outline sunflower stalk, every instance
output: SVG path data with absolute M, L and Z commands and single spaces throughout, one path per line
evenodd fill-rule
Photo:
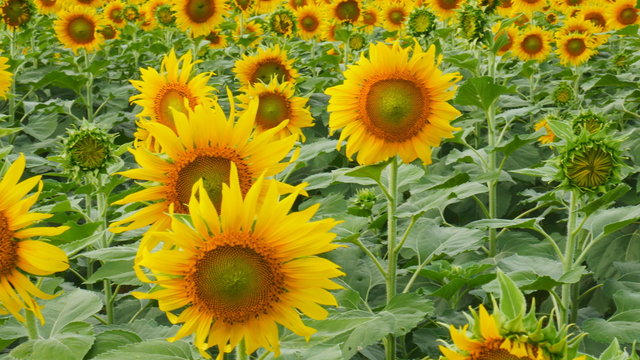
M 577 237 L 576 225 L 578 204 L 579 200 L 579 195 L 576 190 L 571 190 L 568 211 L 567 229 L 565 249 L 563 264 L 563 271 L 565 274 L 572 270 L 574 266 L 574 260 L 577 243 L 576 241 Z M 573 284 L 563 284 L 562 287 L 561 297 L 562 305 L 561 310 L 563 315 L 561 324 L 558 324 L 560 328 L 570 323 L 575 322 L 575 318 L 573 318 L 573 314 L 577 314 L 574 294 L 573 289 Z
M 25 321 L 24 325 L 27 331 L 29 339 L 31 340 L 35 340 L 39 338 L 38 326 L 37 325 L 35 316 L 34 312 L 31 311 L 27 309 L 25 311 Z
M 91 62 L 88 51 L 85 48 L 83 51 L 84 53 L 85 69 L 87 77 L 86 90 L 86 96 L 85 100 L 87 109 L 87 119 L 89 122 L 93 122 L 94 113 L 93 108 L 93 83 L 94 79 L 93 75 L 89 69 Z
M 495 173 L 496 171 L 497 155 L 495 150 L 496 142 L 495 106 L 495 100 L 487 109 L 485 115 L 486 115 L 488 131 L 488 144 L 491 149 L 488 161 L 488 169 L 489 173 Z M 497 218 L 497 187 L 498 179 L 496 178 L 488 181 L 488 202 L 489 219 L 493 219 Z M 495 228 L 489 228 L 489 256 L 494 257 L 496 254 L 497 233 Z M 489 61 L 488 65 L 489 69 L 489 75 L 492 79 L 495 78 L 495 55 L 493 52 L 489 52 Z
M 395 216 L 397 207 L 398 191 L 397 174 L 398 176 L 398 166 L 397 157 L 392 157 L 389 167 L 387 208 L 387 249 L 387 258 L 388 264 L 386 276 L 386 302 L 388 305 L 396 294 L 397 261 L 398 253 L 396 248 L 397 226 L 397 220 Z M 396 346 L 396 340 L 394 334 L 389 334 L 384 341 L 386 360 L 395 360 Z

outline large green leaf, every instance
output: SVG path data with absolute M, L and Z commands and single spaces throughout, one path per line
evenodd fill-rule
M 42 312 L 46 320 L 45 324 L 41 329 L 41 334 L 46 337 L 50 337 L 61 332 L 64 327 L 73 322 L 85 320 L 100 311 L 103 306 L 101 299 L 96 293 L 87 290 L 75 289 L 56 298 L 47 302 L 46 306 Z
M 458 105 L 465 105 L 476 106 L 481 109 L 486 110 L 498 99 L 500 95 L 512 92 L 510 89 L 502 85 L 496 84 L 494 79 L 488 76 L 482 76 L 480 77 L 476 77 L 466 80 L 464 84 L 459 89 L 455 101 Z

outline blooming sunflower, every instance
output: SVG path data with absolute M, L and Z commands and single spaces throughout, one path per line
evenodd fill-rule
M 173 6 L 172 8 L 175 12 L 177 26 L 184 31 L 190 30 L 192 37 L 196 37 L 209 34 L 208 33 L 223 21 L 223 16 L 226 11 L 226 5 L 224 0 L 173 0 Z
M 427 0 L 426 2 L 433 12 L 442 20 L 444 20 L 453 17 L 458 9 L 467 1 L 465 0 Z
M 212 73 L 203 73 L 192 76 L 193 68 L 196 63 L 192 61 L 192 56 L 190 51 L 178 59 L 173 49 L 164 58 L 160 67 L 160 72 L 152 68 L 141 69 L 141 80 L 131 80 L 132 85 L 141 93 L 131 97 L 130 101 L 142 107 L 142 111 L 137 116 L 141 118 L 161 123 L 175 131 L 174 116 L 172 109 L 181 112 L 186 112 L 186 106 L 193 108 L 199 104 L 211 104 L 213 87 L 206 85 Z
M 259 49 L 256 54 L 251 56 L 243 55 L 242 59 L 237 61 L 233 70 L 243 86 L 248 86 L 258 82 L 269 83 L 272 77 L 276 77 L 279 82 L 295 82 L 298 76 L 298 72 L 292 67 L 294 60 L 287 58 L 286 52 L 277 45 L 273 47 L 265 49 Z
M 636 2 L 633 0 L 618 0 L 609 5 L 608 16 L 608 26 L 612 29 L 618 29 L 626 27 L 626 26 L 640 23 L 640 17 L 638 13 L 639 11 L 636 7 Z
M 353 23 L 357 22 L 360 16 L 361 10 L 360 0 L 334 0 L 332 6 L 333 18 L 341 22 L 348 23 Z
M 255 0 L 256 4 L 255 5 L 255 9 L 256 13 L 261 14 L 265 14 L 270 12 L 274 10 L 282 1 L 280 0 Z
M 591 2 L 586 5 L 582 6 L 580 12 L 580 16 L 583 20 L 592 22 L 591 23 L 600 29 L 600 32 L 608 31 L 606 9 L 602 4 Z
M 221 353 L 231 351 L 241 340 L 245 341 L 247 355 L 262 347 L 279 356 L 278 322 L 296 334 L 308 338 L 316 331 L 301 322 L 301 314 L 319 320 L 327 318 L 328 312 L 319 305 L 338 306 L 334 296 L 328 291 L 342 288 L 331 279 L 343 275 L 337 264 L 316 255 L 330 251 L 340 246 L 331 242 L 336 236 L 328 231 L 338 223 L 332 218 L 312 222 L 308 221 L 317 210 L 317 206 L 298 212 L 290 212 L 298 193 L 294 193 L 281 200 L 275 184 L 266 185 L 260 177 L 247 191 L 232 167 L 229 185 L 222 185 L 222 202 L 220 208 L 214 207 L 201 180 L 197 184 L 188 204 L 192 225 L 183 223 L 176 217 L 171 216 L 171 230 L 150 234 L 154 241 L 170 241 L 175 244 L 175 248 L 159 250 L 145 257 L 142 263 L 158 280 L 150 281 L 160 289 L 150 293 L 134 292 L 137 298 L 158 300 L 160 309 L 166 312 L 172 323 L 184 323 L 170 342 L 194 334 L 194 345 L 207 357 L 205 350 L 216 345 Z
M 354 153 L 358 151 L 357 160 L 360 164 L 371 164 L 383 161 L 397 154 L 406 162 L 410 162 L 419 157 L 426 165 L 431 162 L 431 147 L 440 145 L 441 138 L 452 137 L 453 127 L 448 123 L 460 115 L 459 111 L 446 102 L 455 96 L 452 88 L 459 79 L 459 74 L 444 74 L 436 67 L 440 63 L 435 61 L 435 47 L 431 46 L 427 52 L 423 51 L 418 44 L 414 45 L 412 53 L 410 48 L 402 49 L 398 40 L 391 47 L 380 43 L 369 46 L 369 59 L 362 55 L 356 65 L 349 67 L 344 74 L 345 80 L 343 84 L 327 89 L 326 93 L 331 96 L 328 107 L 330 115 L 329 125 L 332 133 L 338 129 L 342 129 L 338 146 L 347 139 L 346 151 L 347 157 L 351 158 Z
M 518 28 L 512 25 L 506 27 L 501 29 L 500 23 L 497 23 L 492 26 L 492 30 L 495 34 L 494 37 L 494 41 L 498 39 L 503 35 L 507 37 L 506 42 L 497 52 L 497 55 L 503 56 L 509 51 L 510 51 L 512 47 L 518 36 Z
M 556 136 L 554 132 L 552 130 L 548 123 L 548 118 L 544 118 L 538 122 L 534 125 L 534 130 L 537 131 L 543 128 L 545 129 L 546 133 L 546 134 L 539 137 L 538 141 L 543 144 L 548 144 L 554 142 Z M 555 116 L 551 118 L 555 119 Z
M 0 98 L 6 98 L 6 95 L 11 87 L 12 79 L 12 72 L 6 71 L 9 67 L 7 64 L 8 58 L 0 56 Z
M 93 51 L 98 49 L 104 41 L 102 37 L 98 35 L 97 31 L 104 23 L 103 19 L 96 14 L 94 9 L 90 7 L 82 7 L 76 6 L 67 9 L 60 14 L 54 25 L 56 36 L 63 45 L 77 53 L 78 49 L 84 49 L 87 51 Z
M 0 4 L 0 16 L 9 29 L 16 29 L 20 27 L 25 26 L 32 17 L 33 13 L 33 9 L 28 0 L 7 0 Z
M 10 314 L 20 321 L 26 321 L 21 313 L 22 309 L 33 312 L 43 324 L 44 320 L 40 311 L 41 307 L 36 302 L 35 298 L 50 299 L 56 296 L 44 293 L 30 282 L 28 275 L 44 276 L 65 270 L 69 267 L 67 255 L 62 250 L 55 246 L 42 241 L 30 240 L 34 236 L 53 236 L 58 235 L 67 230 L 67 226 L 51 227 L 27 227 L 38 221 L 49 218 L 51 214 L 28 212 L 29 208 L 35 203 L 42 189 L 41 176 L 35 176 L 20 182 L 19 180 L 25 170 L 25 157 L 21 154 L 18 158 L 10 167 L 0 182 L 0 314 Z M 38 184 L 38 190 L 26 198 L 27 193 Z
M 114 25 L 118 27 L 125 27 L 125 20 L 123 16 L 123 10 L 125 5 L 120 1 L 112 1 L 105 7 L 103 13 L 107 20 L 108 20 Z
M 539 11 L 541 13 L 547 4 L 547 0 L 512 0 L 513 6 L 513 11 L 517 13 L 524 13 L 527 17 L 532 18 L 534 12 Z
M 305 107 L 308 99 L 294 96 L 295 86 L 289 82 L 279 83 L 274 77 L 269 84 L 257 83 L 246 89 L 245 93 L 239 97 L 242 107 L 249 108 L 252 99 L 259 99 L 259 105 L 256 115 L 256 126 L 258 131 L 262 132 L 277 126 L 285 120 L 289 120 L 287 125 L 277 134 L 280 137 L 285 137 L 293 134 L 304 141 L 304 136 L 300 128 L 313 126 L 313 119 L 308 109 Z
M 597 50 L 594 50 L 594 43 L 595 41 L 590 35 L 577 33 L 572 33 L 560 37 L 556 39 L 557 53 L 561 63 L 565 65 L 572 65 L 577 66 L 589 60 L 593 55 L 597 53 Z
M 49 14 L 56 13 L 60 10 L 62 1 L 60 0 L 35 0 L 34 3 L 41 14 Z
M 238 9 L 243 13 L 248 13 L 256 3 L 256 0 L 232 0 L 231 3 L 233 7 Z
M 591 21 L 587 21 L 583 19 L 579 18 L 571 18 L 566 20 L 564 24 L 561 28 L 557 30 L 555 36 L 560 37 L 573 33 L 578 33 L 590 35 L 594 40 L 594 46 L 598 46 L 603 44 L 607 42 L 609 35 L 604 34 L 598 35 L 593 35 L 602 31 L 601 29 L 595 26 Z
M 586 0 L 551 0 L 554 10 L 558 10 L 558 11 L 566 13 L 570 13 L 575 10 L 579 10 L 583 7 Z
M 372 6 L 363 9 L 361 13 L 360 22 L 362 26 L 364 26 L 365 31 L 372 32 L 374 28 L 378 25 L 379 19 L 378 9 Z
M 208 35 L 203 38 L 208 41 L 209 41 L 209 47 L 213 49 L 221 49 L 226 47 L 227 45 L 226 37 L 219 32 L 221 31 L 213 30 L 215 31 L 211 31 Z
M 496 8 L 496 12 L 501 16 L 504 18 L 508 18 L 512 16 L 514 9 L 512 0 L 502 0 L 500 2 Z
M 300 7 L 296 10 L 296 16 L 298 24 L 299 34 L 300 38 L 308 40 L 317 38 L 324 32 L 327 23 L 323 13 L 323 8 L 312 4 Z
M 406 1 L 402 0 L 400 1 L 387 1 L 384 6 L 382 12 L 382 17 L 384 20 L 384 26 L 386 30 L 393 31 L 397 31 L 403 29 L 406 21 L 409 15 L 409 5 Z
M 264 33 L 264 31 L 260 23 L 259 23 L 254 20 L 251 21 L 246 23 L 245 22 L 243 30 L 239 25 L 235 30 L 233 34 L 237 41 L 242 37 L 240 36 L 247 35 L 249 38 L 249 40 L 242 40 L 250 42 L 245 45 L 248 46 L 257 43 L 260 38 Z M 236 23 L 240 24 L 240 21 L 236 19 Z
M 479 324 L 476 324 L 478 334 L 471 336 L 467 334 L 468 324 L 459 329 L 450 324 L 450 334 L 454 344 L 457 349 L 453 350 L 444 346 L 439 347 L 446 360 L 545 360 L 549 358 L 539 346 L 520 341 L 516 338 L 510 339 L 503 336 L 500 331 L 500 325 L 497 319 L 494 315 L 489 315 L 483 305 L 479 306 Z
M 514 44 L 511 49 L 515 55 L 524 61 L 532 60 L 541 61 L 545 60 L 548 56 L 551 50 L 550 41 L 551 36 L 549 32 L 537 26 L 529 26 L 529 27 L 520 32 Z

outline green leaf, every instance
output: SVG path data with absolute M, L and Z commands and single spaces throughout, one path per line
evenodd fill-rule
M 346 172 L 345 175 L 356 177 L 361 177 L 373 179 L 375 181 L 379 181 L 383 170 L 387 167 L 389 161 L 371 165 L 359 166 L 350 171 Z
M 119 359 L 142 360 L 190 360 L 201 359 L 194 353 L 196 350 L 192 345 L 184 341 L 178 341 L 170 343 L 163 339 L 161 340 L 153 340 L 132 344 L 110 351 L 103 353 L 91 360 L 110 360 Z
M 596 211 L 588 220 L 585 225 L 586 228 L 591 228 L 594 237 L 605 235 L 615 232 L 636 221 L 640 216 L 640 206 L 629 206 Z
M 565 140 L 569 140 L 574 137 L 574 133 L 572 127 L 567 123 L 563 121 L 557 120 L 550 120 L 550 119 L 546 121 L 551 128 L 554 134 L 560 138 Z
M 72 291 L 47 302 L 46 306 L 43 311 L 43 315 L 46 321 L 40 332 L 46 337 L 50 337 L 58 333 L 67 325 L 73 322 L 85 320 L 102 309 L 103 305 L 99 296 L 95 293 L 85 290 L 77 289 Z
M 41 113 L 36 113 L 29 116 L 29 120 L 27 124 L 23 129 L 24 132 L 32 136 L 38 140 L 43 141 L 48 139 L 55 131 L 57 127 L 58 123 L 58 114 L 55 112 L 45 112 Z
M 128 260 L 110 261 L 105 263 L 84 282 L 87 284 L 92 284 L 105 279 L 112 280 L 115 284 L 126 285 L 140 285 L 142 284 L 137 278 L 133 269 L 133 259 Z
M 499 97 L 500 95 L 512 92 L 509 88 L 495 83 L 493 77 L 485 76 L 468 79 L 459 89 L 455 101 L 456 104 L 463 105 L 475 106 L 486 111 Z
M 81 255 L 95 260 L 106 261 L 133 260 L 137 252 L 137 248 L 128 246 L 116 246 L 114 247 L 104 248 L 96 250 L 85 252 Z
M 506 275 L 502 271 L 498 269 L 497 274 L 497 278 L 500 285 L 500 309 L 510 321 L 524 316 L 526 309 L 526 304 L 524 296 L 516 284 Z
M 582 324 L 583 330 L 588 333 L 591 339 L 604 343 L 609 343 L 617 338 L 622 343 L 632 343 L 638 341 L 640 338 L 640 322 L 618 321 L 609 321 L 598 318 L 586 319 Z
M 136 333 L 122 330 L 107 330 L 97 335 L 94 343 L 87 356 L 88 358 L 92 358 L 103 353 L 131 344 L 142 342 L 142 340 Z
M 23 360 L 42 359 L 69 360 L 74 360 L 83 359 L 91 347 L 95 338 L 91 335 L 84 335 L 68 333 L 63 334 L 57 334 L 47 339 L 30 340 L 22 344 L 11 351 L 11 356 L 17 359 Z
M 20 131 L 24 129 L 21 127 L 16 127 L 14 128 L 0 128 L 0 137 L 2 137 L 10 135 Z
M 520 219 L 485 219 L 474 221 L 466 225 L 469 227 L 480 228 L 518 228 L 533 229 L 535 225 L 539 218 L 522 218 Z
M 599 209 L 605 207 L 610 203 L 618 199 L 627 193 L 631 188 L 626 184 L 622 183 L 617 186 L 595 200 L 587 204 L 580 209 L 579 210 L 580 212 L 584 212 L 587 217 Z
M 459 227 L 439 227 L 435 220 L 422 218 L 418 220 L 403 247 L 402 256 L 407 258 L 412 254 L 418 255 L 423 260 L 431 256 L 435 256 L 443 254 L 453 257 L 463 252 L 477 249 L 482 246 L 485 233 L 479 230 Z

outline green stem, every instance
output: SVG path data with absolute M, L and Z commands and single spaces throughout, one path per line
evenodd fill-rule
M 386 272 L 384 268 L 378 259 L 362 242 L 359 238 L 355 238 L 354 242 L 372 261 L 375 265 L 380 273 L 383 277 L 386 277 Z
M 578 195 L 575 191 L 571 191 L 568 212 L 567 230 L 565 251 L 563 262 L 563 271 L 566 275 L 573 268 L 574 264 L 574 257 L 576 245 L 575 228 L 576 224 Z M 573 299 L 572 284 L 563 284 L 562 287 L 561 297 L 563 314 L 562 318 L 563 324 L 560 324 L 560 326 L 566 325 L 575 320 L 570 317 L 570 311 L 574 309 Z
M 33 312 L 29 310 L 25 310 L 25 324 L 24 324 L 26 328 L 28 333 L 29 339 L 34 340 L 39 338 L 38 329 L 36 322 L 35 315 Z
M 496 170 L 497 155 L 495 150 L 496 142 L 495 106 L 495 102 L 490 105 L 486 111 L 487 124 L 488 128 L 488 143 L 489 147 L 488 172 L 492 175 Z M 493 219 L 497 218 L 497 179 L 492 179 L 487 182 L 489 202 L 488 207 L 489 214 L 488 218 Z M 496 255 L 497 250 L 497 229 L 490 227 L 488 236 L 489 238 L 489 256 L 492 257 Z M 495 55 L 491 51 L 489 54 L 489 76 L 493 78 L 495 77 Z
M 246 344 L 244 339 L 242 339 L 236 348 L 236 360 L 249 360 L 249 356 L 247 353 Z
M 111 280 L 105 279 L 103 283 L 105 295 L 104 294 L 105 300 L 105 306 L 107 318 L 107 324 L 114 324 L 114 309 L 113 305 L 114 301 L 114 296 L 112 293 L 111 284 Z
M 390 164 L 389 173 L 389 181 L 388 186 L 389 196 L 387 204 L 387 245 L 388 259 L 386 279 L 386 303 L 389 304 L 396 293 L 397 259 L 398 254 L 396 250 L 397 224 L 397 220 L 395 215 L 397 207 L 398 191 L 397 177 L 398 171 L 398 163 L 396 157 L 393 157 Z M 396 346 L 396 340 L 394 334 L 388 334 L 384 343 L 385 346 L 386 360 L 395 360 Z
M 93 74 L 89 71 L 90 61 L 88 51 L 84 50 L 85 70 L 87 75 L 86 94 L 86 100 L 85 98 L 87 109 L 87 120 L 92 123 L 94 114 L 93 107 L 93 79 L 94 81 Z

